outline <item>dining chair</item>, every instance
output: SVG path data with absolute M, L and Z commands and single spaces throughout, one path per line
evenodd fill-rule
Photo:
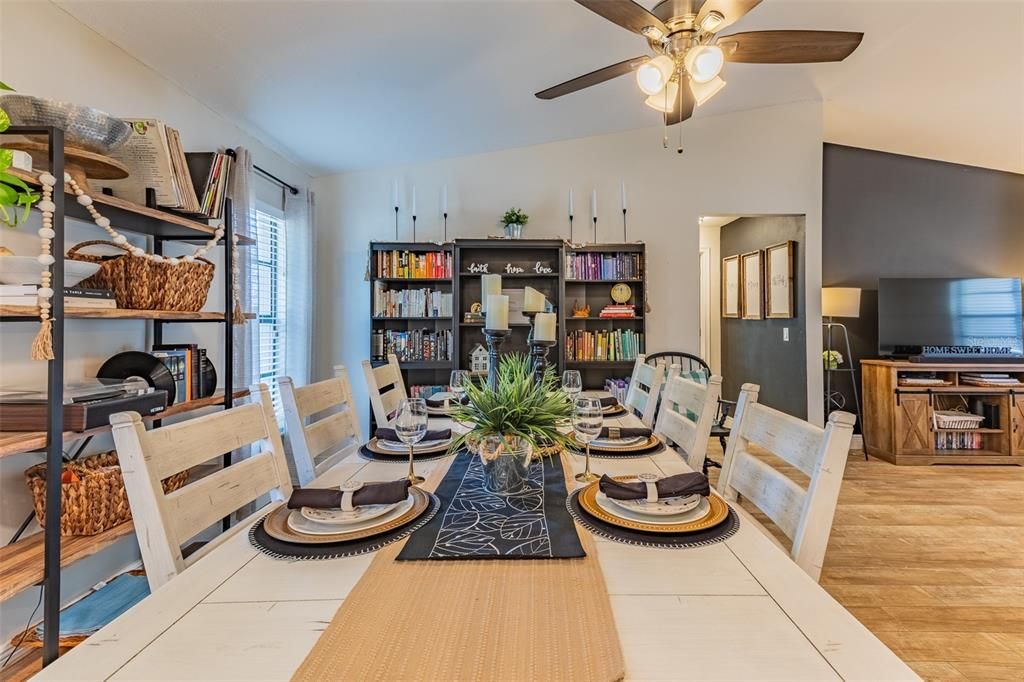
M 701 470 L 706 475 L 708 470 L 707 447 L 721 389 L 722 377 L 717 375 L 710 376 L 704 384 L 680 374 L 681 366 L 674 364 L 669 368 L 667 380 L 663 388 L 661 402 L 654 433 L 680 450 L 688 465 L 694 470 Z
M 362 366 L 375 422 L 379 426 L 387 425 L 402 401 L 408 397 L 406 388 L 397 356 L 389 353 L 387 363 L 374 367 L 371 361 L 363 361 Z
M 651 427 L 654 422 L 662 387 L 665 380 L 667 369 L 664 365 L 655 365 L 647 364 L 645 355 L 641 354 L 637 356 L 629 383 L 625 400 L 625 407 L 636 411 L 645 426 Z
M 362 437 L 348 373 L 344 365 L 334 367 L 334 378 L 296 388 L 290 377 L 282 376 L 277 378 L 285 418 L 287 449 L 299 486 L 306 486 L 319 475 L 358 449 L 362 441 Z
M 112 431 L 147 578 L 152 592 L 164 585 L 190 565 L 239 531 L 245 529 L 260 510 L 185 558 L 181 549 L 188 541 L 243 507 L 269 494 L 271 501 L 283 501 L 289 497 L 292 489 L 279 430 L 267 385 L 261 384 L 249 390 L 254 402 L 215 413 L 147 431 L 138 412 L 122 412 L 111 416 Z M 259 443 L 259 453 L 191 482 L 174 492 L 164 493 L 161 480 L 252 443 Z
M 824 429 L 782 412 L 758 403 L 759 385 L 745 383 L 741 389 L 730 438 L 717 488 L 727 500 L 737 500 L 740 494 L 773 521 L 792 542 L 790 553 L 797 564 L 815 580 L 819 579 L 831 529 L 847 459 L 855 417 L 849 413 L 841 411 L 832 412 Z M 769 452 L 809 477 L 809 484 L 806 489 L 752 453 L 751 444 Z

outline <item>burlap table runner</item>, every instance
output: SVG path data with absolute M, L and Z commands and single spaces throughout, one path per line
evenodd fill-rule
M 624 677 L 624 664 L 607 590 L 590 533 L 577 525 L 586 558 L 525 561 L 482 560 L 395 562 L 405 540 L 381 549 L 292 679 L 313 681 L 332 680 L 618 680 Z M 435 468 L 424 487 L 434 491 L 451 462 Z M 563 456 L 566 479 L 572 481 L 571 468 Z

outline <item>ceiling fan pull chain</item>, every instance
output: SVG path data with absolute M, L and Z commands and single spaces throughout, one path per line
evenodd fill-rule
M 680 68 L 678 79 L 679 83 L 678 92 L 678 101 L 679 111 L 682 112 L 683 100 L 683 89 L 684 85 L 689 85 L 684 83 L 682 68 Z M 683 121 L 682 120 L 678 123 L 679 131 L 679 143 L 677 149 L 677 154 L 683 154 L 683 136 L 682 125 Z

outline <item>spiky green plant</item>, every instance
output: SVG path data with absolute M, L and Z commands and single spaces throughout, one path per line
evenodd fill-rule
M 467 386 L 466 393 L 469 403 L 456 409 L 453 415 L 455 420 L 471 426 L 471 431 L 460 435 L 453 440 L 450 450 L 454 452 L 464 446 L 468 439 L 479 439 L 491 436 L 500 436 L 509 447 L 515 447 L 518 441 L 528 443 L 535 451 L 541 446 L 555 445 L 566 446 L 569 439 L 558 430 L 558 425 L 571 415 L 571 405 L 564 392 L 558 389 L 555 370 L 547 367 L 540 384 L 535 381 L 531 360 L 526 354 L 514 353 L 502 357 L 498 369 L 498 386 L 493 391 L 484 380 L 473 382 Z

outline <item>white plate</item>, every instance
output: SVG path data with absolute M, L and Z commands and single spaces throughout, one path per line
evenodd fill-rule
M 628 438 L 613 439 L 611 438 L 598 438 L 592 441 L 590 445 L 595 445 L 601 447 L 613 448 L 620 447 L 629 447 L 646 441 L 648 437 L 630 437 Z
M 377 444 L 383 449 L 406 453 L 408 452 L 408 445 L 404 443 L 398 442 L 386 441 L 378 439 Z M 414 444 L 414 450 L 428 448 L 450 443 L 451 439 L 439 440 L 424 441 Z
M 5 256 L 0 258 L 0 284 L 10 284 L 14 285 L 23 284 L 41 284 L 41 268 L 36 256 Z M 70 260 L 64 260 L 64 287 L 72 287 L 99 270 L 101 264 Z
M 691 495 L 683 497 L 662 498 L 651 504 L 646 499 L 628 500 L 620 500 L 608 497 L 609 501 L 629 511 L 649 516 L 663 517 L 681 514 L 691 510 L 697 507 L 701 499 L 701 495 Z
M 387 513 L 403 502 L 399 501 L 394 503 L 357 506 L 351 511 L 344 511 L 340 509 L 327 509 L 303 507 L 299 510 L 304 518 L 318 523 L 344 526 L 376 518 Z
M 707 498 L 701 496 L 698 505 L 689 511 L 673 515 L 653 518 L 651 516 L 634 512 L 621 507 L 599 490 L 595 499 L 598 505 L 605 511 L 620 518 L 650 524 L 670 525 L 689 522 L 703 518 L 710 509 L 710 504 Z
M 304 517 L 300 510 L 293 510 L 288 517 L 287 524 L 294 532 L 312 535 L 328 535 L 343 532 L 351 532 L 373 528 L 386 523 L 397 518 L 408 511 L 414 505 L 414 499 L 411 494 L 406 500 L 400 503 L 388 512 L 375 518 L 366 520 L 340 527 L 336 524 L 323 523 L 310 520 Z

